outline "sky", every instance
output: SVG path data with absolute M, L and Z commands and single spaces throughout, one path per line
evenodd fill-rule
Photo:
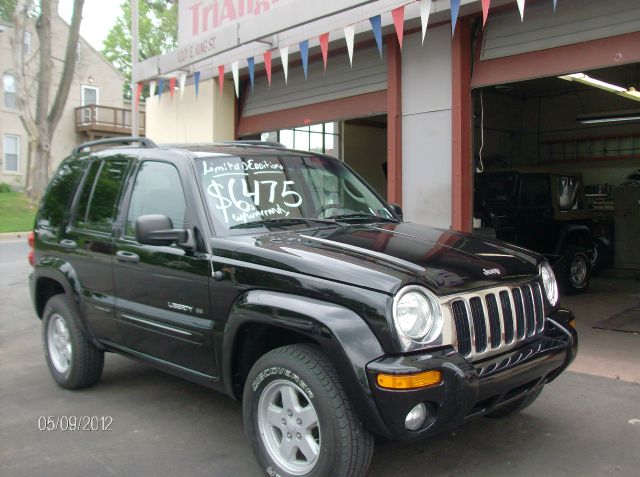
M 102 51 L 103 41 L 121 13 L 121 0 L 85 0 L 83 11 L 83 19 L 81 25 L 81 35 L 86 40 L 98 51 Z M 59 13 L 67 22 L 71 21 L 73 10 L 73 0 L 60 0 L 59 7 Z

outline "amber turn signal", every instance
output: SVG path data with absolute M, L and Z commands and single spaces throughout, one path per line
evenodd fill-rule
M 569 322 L 569 326 L 570 326 L 575 329 L 576 327 L 576 320 L 574 319 Z
M 377 382 L 380 387 L 390 389 L 412 389 L 421 388 L 438 384 L 442 381 L 441 371 L 429 371 L 415 374 L 403 375 L 377 374 Z

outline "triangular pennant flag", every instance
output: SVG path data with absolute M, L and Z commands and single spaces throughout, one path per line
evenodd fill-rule
M 137 83 L 135 101 L 135 110 L 138 112 L 140 99 L 143 87 L 144 86 L 143 83 Z
M 200 73 L 199 71 L 194 73 L 194 82 L 195 94 L 196 98 L 198 97 L 199 89 Z
M 422 44 L 424 41 L 428 25 L 429 18 L 431 6 L 431 0 L 420 0 L 419 5 L 420 15 L 421 19 L 422 33 Z
M 266 51 L 264 54 L 264 62 L 269 86 L 271 86 L 272 64 L 272 55 L 271 51 Z
M 235 89 L 236 97 L 239 98 L 239 65 L 238 61 L 236 61 L 232 63 L 232 72 Z
M 557 4 L 557 0 L 553 0 L 553 2 L 554 12 L 555 12 Z
M 451 10 L 452 32 L 452 36 L 454 35 L 459 11 L 460 4 L 460 0 L 450 0 Z
M 223 65 L 219 65 L 218 68 L 218 76 L 219 94 L 222 95 L 224 86 L 224 82 L 225 66 Z
M 524 14 L 525 4 L 525 0 L 517 0 L 517 2 L 521 17 L 521 23 L 524 19 Z
M 251 57 L 247 59 L 249 74 L 251 89 L 252 93 L 254 89 L 254 76 L 255 66 L 254 59 L 255 58 Z
M 176 82 L 176 78 L 175 77 L 171 77 L 170 80 L 169 84 L 170 92 L 171 99 L 173 99 Z
M 157 81 L 153 80 L 149 82 L 150 93 L 150 97 L 151 97 L 155 96 L 156 88 L 156 82 Z
M 301 42 L 300 41 L 299 46 L 303 68 L 305 79 L 307 79 L 308 73 L 308 50 L 309 44 L 308 40 L 305 40 Z
M 396 8 L 391 11 L 392 16 L 400 48 L 402 49 L 403 40 L 404 22 L 404 5 Z
M 164 82 L 163 78 L 160 78 L 158 81 L 158 94 L 160 100 L 163 92 Z
M 488 16 L 490 5 L 490 1 L 492 0 L 482 0 L 483 21 L 483 29 L 486 24 L 486 23 Z
M 352 66 L 353 60 L 354 41 L 355 29 L 354 25 L 351 25 L 344 28 L 344 33 L 346 42 L 351 66 Z
M 380 55 L 382 58 L 382 45 L 381 22 L 381 17 L 382 16 L 379 15 L 369 18 L 372 28 L 375 39 L 377 44 Z
M 324 70 L 326 71 L 328 56 L 329 33 L 325 33 L 319 36 L 320 45 L 323 59 Z
M 285 79 L 285 83 L 287 83 L 288 79 L 288 63 L 289 51 L 288 47 L 285 47 L 280 49 L 280 53 L 282 64 Z
M 184 90 L 186 82 L 187 74 L 185 73 L 181 73 L 179 76 L 179 84 L 180 96 L 182 99 L 184 92 Z

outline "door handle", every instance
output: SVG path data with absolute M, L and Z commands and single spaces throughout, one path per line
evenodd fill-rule
M 63 239 L 59 241 L 59 245 L 63 248 L 68 249 L 73 249 L 77 248 L 77 244 L 75 241 L 68 239 Z
M 118 261 L 123 262 L 138 263 L 139 261 L 139 256 L 136 254 L 131 252 L 123 251 L 119 251 L 116 253 L 116 257 Z

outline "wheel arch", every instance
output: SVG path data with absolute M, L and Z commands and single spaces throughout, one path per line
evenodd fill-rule
M 315 344 L 321 349 L 333 365 L 356 412 L 366 427 L 375 434 L 386 435 L 388 431 L 377 410 L 369 384 L 366 369 L 367 363 L 385 354 L 381 345 L 365 321 L 353 311 L 338 305 L 306 297 L 268 291 L 255 290 L 246 293 L 239 298 L 231 309 L 225 330 L 223 344 L 223 379 L 227 393 L 237 399 L 241 399 L 244 382 L 249 371 L 257 359 L 268 351 L 288 344 L 303 343 Z
M 590 251 L 593 246 L 593 240 L 591 232 L 587 225 L 575 224 L 567 225 L 562 231 L 557 242 L 555 252 L 557 254 L 561 254 L 563 249 L 568 245 L 573 244 L 578 245 Z
M 32 282 L 32 300 L 38 317 L 41 319 L 47 302 L 51 297 L 60 294 L 65 294 L 69 296 L 74 306 L 78 307 L 80 293 L 75 271 L 69 263 L 58 259 L 56 259 L 47 264 L 47 266 L 39 266 L 36 270 L 31 278 Z

